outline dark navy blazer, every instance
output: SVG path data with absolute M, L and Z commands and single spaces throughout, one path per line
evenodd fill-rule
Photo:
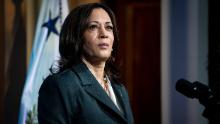
M 122 111 L 118 109 L 110 98 L 105 92 L 101 86 L 85 65 L 81 63 L 77 65 L 70 69 L 68 69 L 61 73 L 48 76 L 44 81 L 39 91 L 38 106 L 38 118 L 39 124 L 133 124 L 133 117 L 129 102 L 128 94 L 123 85 L 115 81 L 111 80 L 111 84 L 119 104 L 120 104 Z

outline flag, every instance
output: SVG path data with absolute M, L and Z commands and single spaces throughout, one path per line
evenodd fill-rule
M 18 124 L 38 124 L 37 115 L 38 91 L 44 79 L 50 74 L 49 69 L 50 68 L 52 64 L 57 64 L 55 63 L 59 58 L 58 46 L 59 44 L 59 35 L 61 28 L 63 22 L 69 11 L 68 8 L 68 4 L 66 0 L 43 0 L 41 6 L 36 28 L 32 51 L 27 75 L 21 98 L 21 102 L 20 107 Z

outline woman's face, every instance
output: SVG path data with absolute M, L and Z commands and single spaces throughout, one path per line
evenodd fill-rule
M 83 57 L 92 61 L 106 61 L 111 55 L 113 43 L 114 42 L 113 25 L 110 18 L 108 14 L 104 9 L 100 8 L 96 8 L 95 10 L 94 8 L 88 20 L 88 26 L 83 35 L 84 40 L 83 51 Z

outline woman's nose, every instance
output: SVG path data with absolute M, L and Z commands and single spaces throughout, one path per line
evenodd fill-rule
M 104 26 L 101 26 L 99 32 L 100 39 L 101 38 L 107 38 L 108 37 L 107 32 Z

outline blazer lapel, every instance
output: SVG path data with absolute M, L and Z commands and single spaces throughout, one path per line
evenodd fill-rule
M 114 83 L 112 83 L 112 87 L 114 88 L 115 95 L 116 95 L 122 110 L 123 110 L 124 114 L 124 115 L 126 118 L 127 120 L 130 112 L 130 107 L 128 102 L 130 101 L 126 100 L 125 95 L 126 95 L 122 89 L 123 89 L 122 86 Z
M 120 116 L 124 121 L 127 121 L 123 115 L 123 113 L 119 111 L 115 104 L 113 102 L 98 82 L 86 66 L 82 63 L 78 65 L 73 67 L 73 68 L 80 78 L 82 82 L 82 84 L 86 92 L 87 92 L 97 100 L 105 106 L 109 108 L 111 110 L 116 114 Z

